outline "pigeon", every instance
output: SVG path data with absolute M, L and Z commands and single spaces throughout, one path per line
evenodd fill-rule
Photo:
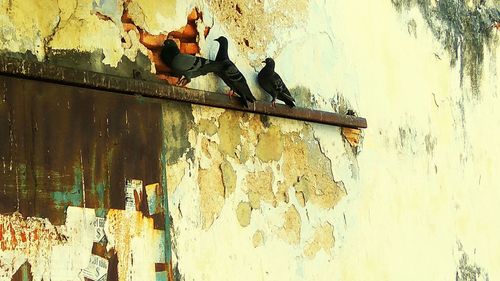
M 177 84 L 183 86 L 190 82 L 192 78 L 212 72 L 220 71 L 222 68 L 222 63 L 218 63 L 201 57 L 181 53 L 176 43 L 171 39 L 164 40 L 164 43 L 160 55 L 161 60 L 172 70 L 174 75 L 181 77 Z
M 294 102 L 295 102 L 288 89 L 281 78 L 274 70 L 275 66 L 275 62 L 272 58 L 268 58 L 262 63 L 266 63 L 265 67 L 259 72 L 257 79 L 260 85 L 266 92 L 272 96 L 272 106 L 276 108 L 276 98 L 285 102 L 288 106 L 293 107 L 295 106 Z
M 346 113 L 347 114 L 345 115 L 356 116 L 356 112 L 354 110 L 350 109 L 348 109 Z
M 221 72 L 220 70 L 214 73 L 221 78 L 230 89 L 231 90 L 227 94 L 231 97 L 234 92 L 240 96 L 241 102 L 244 107 L 248 108 L 248 102 L 255 102 L 256 98 L 253 96 L 244 76 L 238 69 L 234 63 L 229 59 L 228 52 L 228 39 L 222 36 L 214 40 L 220 44 L 215 61 L 223 64 Z

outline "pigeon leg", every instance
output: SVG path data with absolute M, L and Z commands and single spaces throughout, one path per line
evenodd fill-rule
M 181 84 L 184 83 L 185 77 L 186 76 L 181 76 L 181 78 L 177 81 L 176 85 L 179 86 L 183 85 Z
M 234 92 L 231 88 L 227 93 L 227 94 L 229 98 L 230 100 L 233 95 L 234 97 Z
M 183 87 L 190 82 L 191 79 L 183 75 L 178 81 L 176 85 L 178 86 L 182 86 Z
M 273 99 L 271 105 L 273 108 L 276 108 L 276 101 L 277 100 Z

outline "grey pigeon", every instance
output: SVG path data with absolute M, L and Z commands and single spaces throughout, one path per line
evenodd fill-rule
M 279 75 L 275 71 L 275 63 L 272 58 L 268 58 L 262 62 L 266 64 L 264 68 L 259 72 L 257 79 L 260 85 L 267 93 L 271 95 L 272 99 L 272 106 L 275 107 L 276 98 L 285 102 L 288 106 L 293 107 L 295 106 L 294 102 L 295 102 L 288 89 Z
M 243 106 L 248 108 L 248 102 L 255 102 L 256 98 L 253 96 L 244 76 L 238 69 L 234 63 L 229 59 L 228 52 L 228 43 L 227 39 L 223 36 L 220 37 L 214 40 L 220 43 L 220 45 L 215 61 L 223 64 L 222 70 L 215 72 L 225 83 L 230 88 L 229 95 L 234 92 L 240 96 L 241 102 Z
M 201 57 L 181 53 L 176 43 L 171 39 L 166 39 L 160 54 L 161 60 L 172 70 L 174 75 L 182 77 L 177 84 L 185 85 L 190 82 L 191 79 L 201 75 L 205 75 L 211 72 L 221 71 L 222 63 L 218 63 Z

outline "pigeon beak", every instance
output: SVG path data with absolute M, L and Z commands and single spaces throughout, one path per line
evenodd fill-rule
M 267 61 L 263 61 L 261 62 L 265 64 L 266 62 Z

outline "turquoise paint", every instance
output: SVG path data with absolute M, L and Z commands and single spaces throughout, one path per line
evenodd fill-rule
M 96 190 L 98 198 L 99 206 L 96 210 L 96 216 L 101 217 L 105 217 L 107 213 L 107 211 L 104 207 L 105 198 L 104 197 L 105 189 L 105 185 L 104 183 L 100 183 L 96 185 Z
M 162 272 L 156 272 L 156 281 L 164 281 L 168 280 L 167 273 L 168 272 L 164 271 Z
M 150 198 L 148 193 L 148 204 L 149 214 L 155 214 L 157 210 L 157 198 L 156 193 L 152 193 L 154 194 L 150 194 L 151 196 Z
M 72 206 L 81 206 L 83 201 L 83 194 L 82 189 L 83 191 L 82 173 L 79 168 L 74 168 L 74 181 L 73 188 L 69 191 L 57 191 L 52 193 L 52 197 L 56 205 L 63 206 L 71 205 Z
M 161 184 L 162 182 L 163 196 L 163 205 L 165 212 L 164 217 L 165 215 L 165 236 L 164 234 L 165 240 L 164 246 L 165 252 L 165 260 L 168 265 L 171 261 L 171 245 L 170 226 L 171 228 L 170 219 L 168 205 L 167 179 L 167 144 L 166 142 L 167 138 L 165 134 L 165 126 L 164 121 L 163 117 L 160 123 L 163 137 L 161 161 L 162 165 L 162 179 Z M 165 114 L 164 110 L 164 106 L 162 103 L 162 118 L 164 113 Z

